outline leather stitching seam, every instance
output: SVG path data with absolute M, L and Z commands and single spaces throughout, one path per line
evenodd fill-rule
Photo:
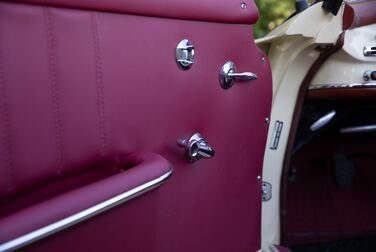
M 56 44 L 56 39 L 54 36 L 52 17 L 50 11 L 47 6 L 44 10 L 45 22 L 47 33 L 47 43 L 48 63 L 49 69 L 48 69 L 50 81 L 51 93 L 53 114 L 53 118 L 55 138 L 55 144 L 57 164 L 57 174 L 61 174 L 63 170 L 64 166 L 63 157 L 63 149 L 62 128 L 62 124 L 59 101 L 59 90 L 57 77 L 56 54 L 55 50 Z
M 0 49 L 0 125 L 1 139 L 3 143 L 5 148 L 2 152 L 4 156 L 3 156 L 5 163 L 5 179 L 6 183 L 5 186 L 5 190 L 8 192 L 12 191 L 13 187 L 14 175 L 14 169 L 12 157 L 12 149 L 10 129 L 10 121 L 8 108 L 7 99 L 4 76 L 5 75 L 3 57 L 2 51 Z
M 100 48 L 100 43 L 98 27 L 97 17 L 95 12 L 91 13 L 92 36 L 95 56 L 95 81 L 97 97 L 97 102 L 99 117 L 99 132 L 101 140 L 101 150 L 100 152 L 102 157 L 106 155 L 107 149 L 107 137 L 106 124 L 105 105 L 104 88 L 103 81 L 102 58 Z

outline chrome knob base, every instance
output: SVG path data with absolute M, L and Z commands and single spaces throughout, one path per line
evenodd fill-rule
M 215 151 L 214 150 L 205 140 L 199 133 L 194 133 L 189 139 L 179 140 L 178 142 L 178 146 L 184 148 L 186 157 L 189 162 L 193 162 L 201 159 L 203 158 L 207 158 L 205 159 L 211 158 L 215 155 Z

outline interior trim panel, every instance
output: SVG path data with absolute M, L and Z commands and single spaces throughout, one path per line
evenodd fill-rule
M 234 1 L 220 0 L 193 0 L 189 1 L 179 0 L 159 0 L 155 1 L 141 0 L 129 0 L 125 1 L 119 0 L 108 0 L 106 1 L 96 0 L 26 0 L 21 0 L 21 2 L 32 4 L 37 4 L 60 7 L 102 11 L 147 16 L 200 21 L 218 22 L 244 24 L 253 24 L 257 21 L 259 16 L 257 8 L 253 0 L 238 0 Z
M 173 170 L 172 169 L 167 172 L 159 177 L 145 183 L 122 193 L 109 199 L 102 202 L 70 216 L 55 222 L 31 232 L 23 235 L 7 242 L 0 244 L 0 251 L 10 251 L 21 248 L 31 243 L 39 240 L 86 220 L 112 208 L 120 204 L 124 203 L 149 191 L 163 184 L 172 174 Z
M 261 246 L 261 181 L 263 158 L 269 125 L 264 119 L 270 116 L 272 97 L 272 81 L 270 65 L 266 55 L 254 43 L 251 23 L 257 20 L 258 11 L 252 0 L 209 0 L 205 1 L 159 0 L 111 0 L 107 1 L 71 0 L 27 0 L 15 2 L 0 2 L 0 122 L 0 136 L 0 244 L 13 240 L 74 215 L 166 174 L 174 166 L 174 177 L 166 184 L 126 203 L 25 247 L 29 251 L 119 251 L 195 251 L 258 251 Z M 199 132 L 216 152 L 213 158 L 189 162 L 183 149 L 178 146 L 178 140 L 190 138 L 195 132 Z M 251 72 L 259 77 L 251 81 L 238 81 L 229 89 L 222 89 L 218 74 L 224 63 L 230 60 L 236 64 L 237 73 Z M 186 38 L 194 44 L 195 62 L 191 68 L 183 71 L 176 61 L 176 46 Z M 125 154 L 146 153 L 159 153 L 146 168 L 136 160 L 119 161 Z

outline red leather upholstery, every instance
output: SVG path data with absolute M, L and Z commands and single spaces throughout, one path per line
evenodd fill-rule
M 33 231 L 72 215 L 109 199 L 155 179 L 163 175 L 172 170 L 171 165 L 163 158 L 155 154 L 134 154 L 123 157 L 117 157 L 118 162 L 112 162 L 112 167 L 106 167 L 107 169 L 112 168 L 116 173 L 112 176 L 71 191 L 27 208 L 8 215 L 4 218 L 0 218 L 0 243 L 2 243 Z
M 32 192 L 40 190 L 47 183 L 54 183 L 87 171 L 91 165 L 115 153 L 129 153 L 143 151 L 159 153 L 169 160 L 175 168 L 175 174 L 163 187 L 61 233 L 28 247 L 39 251 L 96 250 L 152 251 L 256 251 L 260 246 L 261 182 L 255 178 L 260 175 L 268 125 L 263 122 L 270 112 L 272 89 L 269 62 L 261 60 L 264 55 L 253 42 L 250 26 L 207 22 L 201 22 L 78 10 L 9 3 L 0 3 L 0 173 L 0 195 L 2 208 L 23 197 L 30 199 L 23 206 L 30 207 L 37 202 L 49 200 L 50 194 L 41 198 Z M 217 152 L 213 159 L 189 163 L 185 160 L 184 152 L 175 145 L 178 139 L 189 136 L 195 132 L 200 132 Z M 260 77 L 255 81 L 235 84 L 230 90 L 222 90 L 218 80 L 219 69 L 229 59 L 235 62 L 239 71 L 252 71 Z M 175 47 L 182 38 L 190 38 L 196 47 L 197 61 L 189 71 L 182 71 L 177 67 L 174 57 Z M 78 180 L 72 188 L 80 187 Z M 53 195 L 58 195 L 59 190 L 54 189 Z M 1 218 L 8 218 L 8 213 Z
M 76 8 L 98 10 L 121 13 L 160 17 L 191 20 L 202 21 L 227 22 L 230 23 L 253 24 L 258 20 L 258 10 L 253 0 L 194 0 L 187 1 L 185 0 L 160 0 L 156 1 L 144 0 L 104 0 L 22 0 L 18 2 L 42 4 L 63 7 Z M 241 8 L 242 3 L 246 4 L 247 8 Z

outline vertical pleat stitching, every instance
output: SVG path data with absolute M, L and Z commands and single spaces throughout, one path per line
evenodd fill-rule
M 101 53 L 99 33 L 97 15 L 95 12 L 92 12 L 91 15 L 92 37 L 94 50 L 95 70 L 95 82 L 97 99 L 97 103 L 99 118 L 99 134 L 101 143 L 100 152 L 101 156 L 103 157 L 106 155 L 108 146 L 107 141 L 106 115 L 105 114 L 105 100 L 103 80 L 102 58 Z
M 59 100 L 59 90 L 57 74 L 56 55 L 56 38 L 54 32 L 53 22 L 50 10 L 47 6 L 44 9 L 44 14 L 47 36 L 48 69 L 50 84 L 51 92 L 51 96 L 53 115 L 53 120 L 55 140 L 55 147 L 57 166 L 57 174 L 61 174 L 64 168 L 63 153 L 63 141 L 62 132 L 63 134 L 62 125 L 61 112 Z
M 4 173 L 5 183 L 5 188 L 6 192 L 12 191 L 14 186 L 14 169 L 12 157 L 12 149 L 10 127 L 9 109 L 8 105 L 7 94 L 5 84 L 5 73 L 4 66 L 2 49 L 0 47 L 0 126 L 1 138 L 2 144 L 4 149 L 1 151 L 1 155 L 3 155 L 4 164 L 4 168 L 5 174 Z M 0 45 L 1 47 L 1 40 Z

